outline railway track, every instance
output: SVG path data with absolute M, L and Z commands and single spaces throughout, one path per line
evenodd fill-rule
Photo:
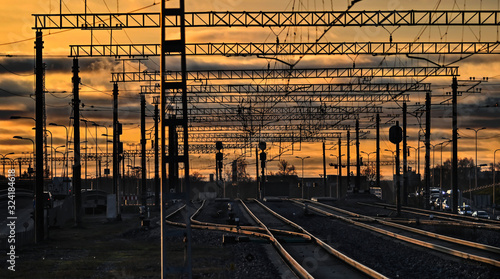
M 404 212 L 421 216 L 429 217 L 429 215 L 433 215 L 433 218 L 457 223 L 463 226 L 464 225 L 479 228 L 483 228 L 495 230 L 500 230 L 500 221 L 495 220 L 474 218 L 475 217 L 454 214 L 446 212 L 429 210 L 412 207 L 402 206 L 402 212 Z M 370 203 L 358 202 L 359 205 L 374 207 L 383 208 L 391 210 L 396 211 L 396 206 L 388 204 L 382 203 Z
M 274 212 L 256 200 L 248 203 L 241 201 L 241 205 L 258 226 L 241 226 L 197 221 L 196 218 L 204 208 L 205 203 L 202 204 L 190 218 L 192 228 L 222 231 L 253 236 L 263 238 L 270 241 L 286 263 L 299 278 L 387 278 L 387 277 L 353 260 L 329 246 L 321 240 L 297 225 Z M 183 205 L 165 217 L 168 224 L 176 226 L 184 227 L 185 223 L 170 219 L 179 219 L 179 215 L 185 211 L 185 205 Z
M 296 224 L 276 213 L 255 199 L 253 202 L 246 203 L 241 201 L 250 216 L 262 227 L 266 229 L 274 239 L 273 243 L 282 256 L 297 274 L 303 278 L 388 278 L 383 275 L 361 264 L 339 252 Z M 293 242 L 281 242 L 276 239 L 270 229 L 282 231 L 293 231 L 300 232 L 309 236 L 310 241 L 299 243 Z
M 292 201 L 295 203 L 304 206 L 309 202 L 308 209 L 310 210 L 329 217 L 336 218 L 354 225 L 360 227 L 413 244 L 461 258 L 475 261 L 498 267 L 500 267 L 500 248 L 441 235 L 402 225 L 381 219 L 365 216 L 332 206 L 317 202 L 307 201 Z

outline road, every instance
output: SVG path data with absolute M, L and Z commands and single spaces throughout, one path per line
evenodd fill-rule
M 14 221 L 16 221 L 16 232 L 21 232 L 25 230 L 29 230 L 33 228 L 35 222 L 31 218 L 31 212 L 33 212 L 33 199 L 29 197 L 25 196 L 16 196 L 14 200 L 15 202 L 15 215 L 12 215 L 18 218 Z M 3 197 L 0 201 L 0 235 L 8 235 L 9 231 L 7 225 L 11 220 L 7 220 L 8 214 L 8 201 L 7 197 Z M 24 226 L 25 223 L 29 225 L 26 229 Z

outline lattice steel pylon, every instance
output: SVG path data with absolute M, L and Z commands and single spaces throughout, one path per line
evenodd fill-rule
M 162 258 L 161 270 L 162 278 L 167 278 L 167 274 L 177 273 L 186 274 L 188 278 L 192 278 L 192 260 L 191 247 L 192 239 L 191 234 L 190 211 L 189 154 L 188 137 L 188 113 L 187 90 L 186 40 L 184 19 L 185 13 L 185 5 L 184 0 L 178 0 L 178 8 L 166 8 L 165 0 L 161 0 L 161 45 L 160 62 L 161 80 L 160 84 L 161 88 L 160 97 L 160 130 L 161 139 L 160 143 L 161 155 L 160 163 L 161 167 L 161 245 L 161 260 Z M 186 225 L 186 229 L 184 235 L 186 247 L 186 251 L 184 267 L 178 268 L 169 266 L 167 259 L 167 244 L 165 239 L 167 231 L 165 220 L 166 209 L 165 207 L 167 200 L 180 197 L 184 199 L 186 207 L 185 221 Z M 180 54 L 180 58 L 181 80 L 166 82 L 165 73 L 167 69 L 166 64 L 167 54 L 177 53 Z M 182 22 L 177 33 L 181 38 L 167 40 L 165 21 L 166 15 L 176 14 L 181 18 Z M 166 100 L 169 95 L 176 95 L 179 91 L 182 95 L 181 105 L 182 109 L 182 115 L 177 115 L 169 111 L 167 116 L 167 107 Z M 183 163 L 184 167 L 185 188 L 181 190 L 179 180 L 179 163 Z M 177 134 L 179 130 L 183 135 L 183 148 L 180 147 L 182 154 L 179 154 L 179 138 Z M 166 137 L 166 127 L 168 127 L 168 155 L 166 155 L 165 143 Z M 168 164 L 168 184 L 167 181 L 167 173 L 166 164 Z

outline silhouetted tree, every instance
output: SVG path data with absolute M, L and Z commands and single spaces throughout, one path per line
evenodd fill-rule
M 287 176 L 296 175 L 296 169 L 294 165 L 290 165 L 290 163 L 285 160 L 280 160 L 278 164 L 278 167 L 279 171 L 275 174 L 282 176 Z

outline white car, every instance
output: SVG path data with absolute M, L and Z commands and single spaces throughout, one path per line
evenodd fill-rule
M 483 211 L 475 211 L 472 213 L 472 217 L 488 219 L 490 219 L 490 217 L 487 212 Z

